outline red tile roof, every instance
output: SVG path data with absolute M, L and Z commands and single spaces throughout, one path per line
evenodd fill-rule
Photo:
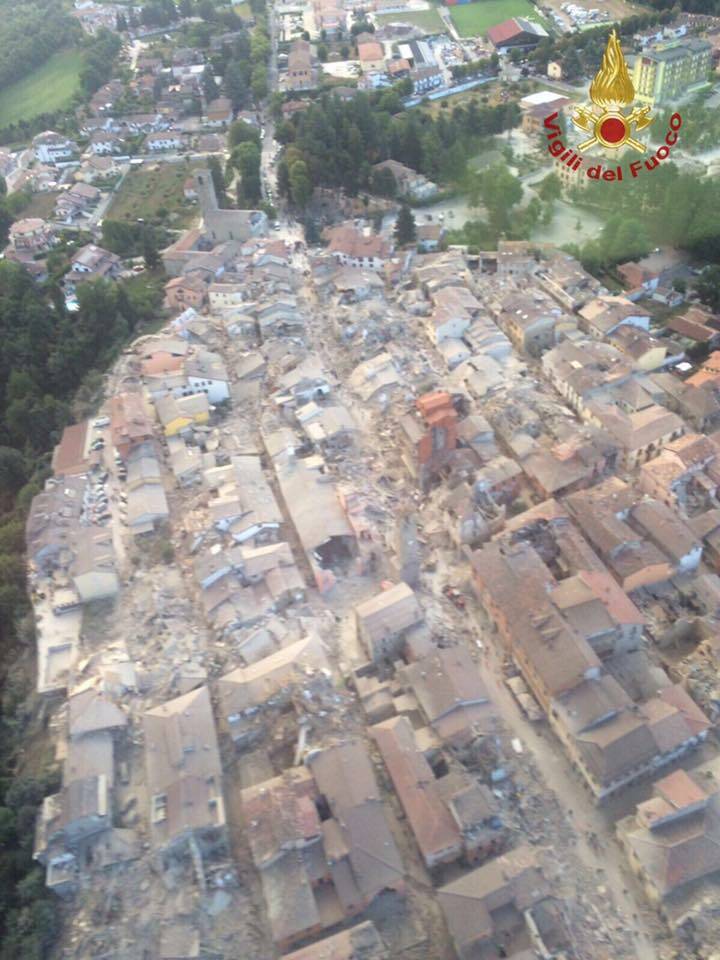
M 88 420 L 79 423 L 65 428 L 60 442 L 54 450 L 52 461 L 52 466 L 55 476 L 62 476 L 83 473 L 88 469 L 88 461 L 84 455 L 88 425 Z

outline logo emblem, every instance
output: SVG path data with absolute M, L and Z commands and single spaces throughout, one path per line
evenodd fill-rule
M 617 34 L 614 29 L 609 36 L 600 67 L 590 86 L 589 95 L 592 106 L 577 107 L 572 120 L 576 127 L 592 135 L 577 147 L 582 152 L 596 145 L 609 149 L 618 149 L 626 145 L 640 152 L 646 151 L 646 145 L 634 137 L 633 133 L 644 129 L 652 123 L 649 106 L 634 108 L 627 116 L 621 110 L 634 102 L 635 92 L 621 48 Z

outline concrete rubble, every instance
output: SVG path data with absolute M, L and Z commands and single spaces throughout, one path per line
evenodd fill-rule
M 606 340 L 619 314 L 614 302 L 588 319 L 577 309 L 607 293 L 563 253 L 502 242 L 497 252 L 416 254 L 391 270 L 338 260 L 339 231 L 327 251 L 306 251 L 302 242 L 250 238 L 224 251 L 226 267 L 201 310 L 186 311 L 124 353 L 107 379 L 107 408 L 55 456 L 55 475 L 30 511 L 28 542 L 40 658 L 39 690 L 47 696 L 63 789 L 44 804 L 34 853 L 67 906 L 63 957 L 179 956 L 320 958 L 323 939 L 342 957 L 556 956 L 589 960 L 674 957 L 686 942 L 707 959 L 720 930 L 720 904 L 709 876 L 695 876 L 692 897 L 681 878 L 653 906 L 645 896 L 652 868 L 627 858 L 615 837 L 615 823 L 652 795 L 654 780 L 714 759 L 720 614 L 716 529 L 718 444 L 679 444 L 693 429 L 665 409 L 661 387 Z M 676 816 L 700 831 L 710 815 L 685 806 Z M 621 323 L 642 325 L 642 312 L 623 311 Z M 660 455 L 673 469 L 652 471 Z

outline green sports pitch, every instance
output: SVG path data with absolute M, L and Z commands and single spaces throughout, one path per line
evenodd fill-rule
M 526 0 L 479 0 L 481 1 L 448 7 L 450 15 L 459 34 L 466 37 L 484 35 L 490 27 L 517 16 L 525 17 L 541 23 L 546 26 L 544 19 L 539 15 L 536 7 Z

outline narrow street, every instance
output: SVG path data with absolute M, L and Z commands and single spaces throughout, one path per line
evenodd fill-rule
M 653 929 L 659 926 L 658 918 L 648 907 L 636 882 L 627 869 L 625 858 L 603 809 L 596 806 L 566 757 L 561 745 L 545 722 L 534 724 L 527 719 L 504 681 L 501 653 L 498 649 L 499 638 L 488 631 L 487 622 L 474 600 L 468 609 L 475 630 L 482 639 L 484 676 L 489 692 L 505 723 L 531 755 L 549 790 L 553 792 L 567 813 L 569 833 L 576 834 L 575 852 L 584 864 L 597 874 L 598 882 L 605 890 L 603 896 L 611 900 L 633 938 L 638 960 L 657 960 Z M 592 847 L 588 839 L 592 832 L 600 839 L 597 849 Z

